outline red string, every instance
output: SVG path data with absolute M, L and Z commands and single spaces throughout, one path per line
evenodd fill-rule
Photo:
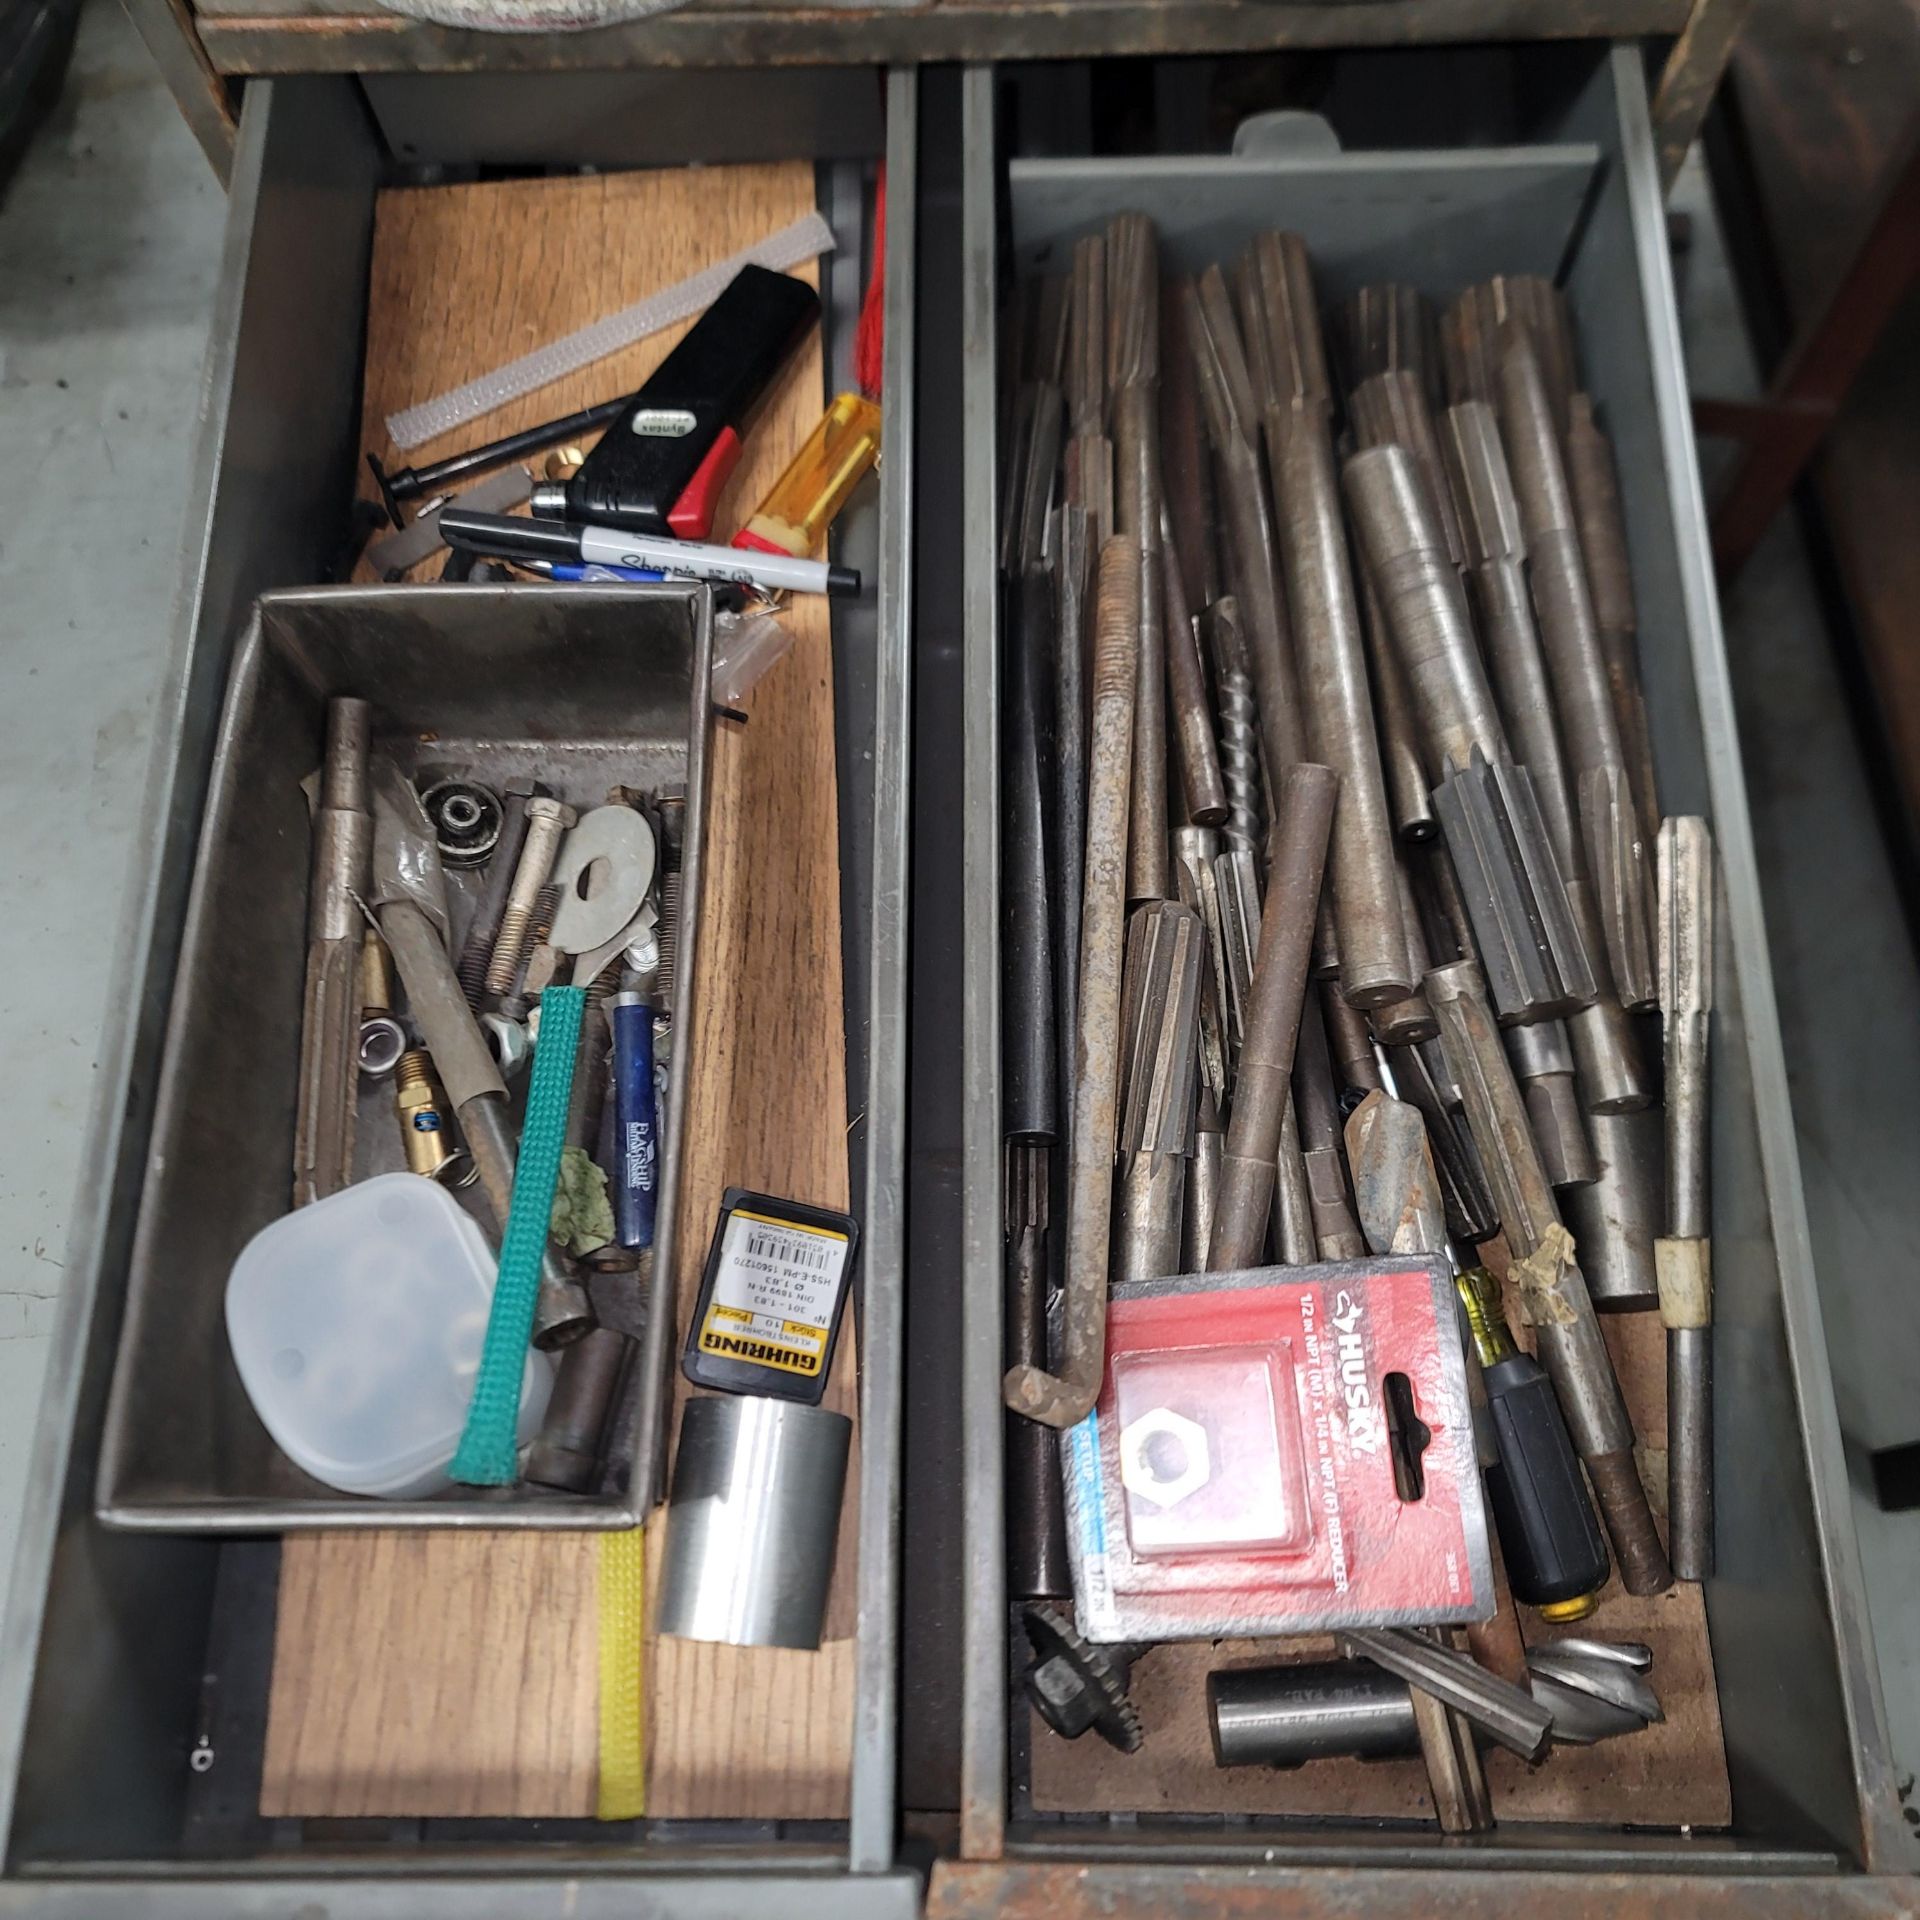
M 857 325 L 855 349 L 855 375 L 862 392 L 874 400 L 880 398 L 884 358 L 884 318 L 883 295 L 885 268 L 886 183 L 884 165 L 879 172 L 875 198 L 874 237 L 870 275 Z

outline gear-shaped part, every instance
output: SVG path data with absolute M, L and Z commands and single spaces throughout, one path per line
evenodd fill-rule
M 1064 1611 L 1040 1601 L 1025 1608 L 1024 1625 L 1035 1658 L 1022 1681 L 1033 1704 L 1052 1729 L 1067 1739 L 1076 1739 L 1090 1728 L 1123 1753 L 1135 1752 L 1143 1741 L 1143 1726 L 1127 1691 L 1133 1661 L 1142 1649 L 1127 1643 L 1103 1645 L 1087 1642 Z

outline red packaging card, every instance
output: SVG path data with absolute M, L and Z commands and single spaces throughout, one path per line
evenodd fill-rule
M 1097 1640 L 1158 1640 L 1314 1632 L 1347 1626 L 1475 1621 L 1494 1612 L 1492 1576 L 1451 1272 L 1442 1261 L 1397 1258 L 1346 1264 L 1189 1276 L 1116 1289 L 1109 1308 L 1107 1376 L 1095 1412 L 1067 1435 L 1064 1453 L 1070 1545 L 1082 1631 Z

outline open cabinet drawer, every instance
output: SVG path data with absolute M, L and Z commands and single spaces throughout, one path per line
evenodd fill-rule
M 868 70 L 796 78 L 719 74 L 680 95 L 699 115 L 671 124 L 585 112 L 566 82 L 529 74 L 510 86 L 388 79 L 373 96 L 347 76 L 260 83 L 246 94 L 192 484 L 195 510 L 170 666 L 156 710 L 144 845 L 137 858 L 79 1213 L 13 1586 L 0 1695 L 0 1825 L 8 1834 L 0 1910 L 179 1913 L 351 1908 L 369 1911 L 711 1910 L 828 1897 L 856 1912 L 909 1912 L 915 1883 L 894 1868 L 893 1659 L 903 1055 L 907 648 L 916 82 Z M 302 1806 L 261 1814 L 277 1601 L 294 1553 L 344 1542 L 179 1534 L 150 1511 L 95 1510 L 102 1436 L 154 1120 L 157 1083 L 227 679 L 257 595 L 338 580 L 359 478 L 377 193 L 436 179 L 442 166 L 536 175 L 768 160 L 800 161 L 838 248 L 820 261 L 824 381 L 806 419 L 853 378 L 875 176 L 888 165 L 883 436 L 894 455 L 839 520 L 835 556 L 862 570 L 863 592 L 837 604 L 810 662 L 838 842 L 837 931 L 795 962 L 836 983 L 833 1035 L 844 1017 L 846 1117 L 807 1116 L 830 1161 L 840 1150 L 863 1244 L 849 1327 L 857 1330 L 856 1432 L 826 1679 L 810 1679 L 772 1712 L 806 1724 L 786 1747 L 818 1770 L 785 1810 L 763 1801 L 775 1741 L 763 1723 L 716 1780 L 649 1817 L 601 1824 L 580 1807 L 534 1812 L 477 1795 L 467 1807 Z M 484 1514 L 465 1512 L 460 1530 L 407 1534 L 405 1552 L 512 1538 L 516 1555 L 595 1550 L 592 1533 L 470 1531 Z M 422 589 L 489 602 L 508 624 L 546 588 Z M 537 1574 L 526 1604 L 535 1626 L 565 1619 L 564 1577 Z M 564 1704 L 565 1687 L 528 1709 L 520 1737 L 538 1747 Z M 617 1527 L 650 1503 L 639 1488 L 571 1525 Z M 683 1728 L 712 1717 L 712 1675 L 683 1684 Z M 511 267 L 507 235 L 482 223 L 472 236 L 484 260 Z M 573 1719 L 592 1763 L 592 1683 L 579 1682 Z M 488 341 L 495 363 L 537 341 Z M 709 1218 L 682 1237 L 704 1248 Z
M 1898 1820 L 1813 1279 L 1744 788 L 1704 525 L 1640 52 L 1622 48 L 1562 59 L 1528 105 L 1548 118 L 1520 147 L 1338 153 L 1317 140 L 1241 154 L 1082 156 L 1021 70 L 973 70 L 966 84 L 968 921 L 966 1063 L 965 1482 L 968 1513 L 962 1860 L 935 1868 L 934 1913 L 1383 1912 L 1692 1911 L 1709 1896 L 1739 1911 L 1840 1911 L 1899 1891 L 1867 1877 Z M 1380 1762 L 1348 1763 L 1338 1790 L 1317 1795 L 1300 1773 L 1216 1770 L 1196 1700 L 1209 1664 L 1248 1664 L 1250 1648 L 1164 1645 L 1138 1655 L 1134 1698 L 1164 1734 L 1125 1756 L 1088 1735 L 1069 1748 L 1033 1714 L 1017 1680 L 1025 1650 L 1006 1584 L 1002 1406 L 1005 1336 L 1001 961 L 997 929 L 1002 663 L 994 503 L 1005 498 L 1005 338 L 1017 280 L 1067 271 L 1072 241 L 1130 210 L 1154 220 L 1164 273 L 1231 261 L 1258 232 L 1291 228 L 1306 240 L 1322 309 L 1372 280 L 1410 281 L 1436 300 L 1501 271 L 1555 276 L 1567 293 L 1590 390 L 1617 446 L 1639 620 L 1639 644 L 1664 810 L 1708 815 L 1721 856 L 1711 1137 L 1716 1293 L 1718 1571 L 1703 1592 L 1712 1660 L 1701 1768 L 1726 1766 L 1718 1815 L 1690 1810 L 1652 1774 L 1625 1792 L 1588 1789 L 1607 1811 L 1584 1819 L 1582 1793 L 1503 1799 L 1493 1765 L 1497 1825 L 1485 1834 L 1441 1836 L 1423 1789 L 1396 1797 Z M 1174 98 L 1142 83 L 1135 100 Z

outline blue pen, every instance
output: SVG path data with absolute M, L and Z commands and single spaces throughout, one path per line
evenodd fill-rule
M 625 1248 L 646 1248 L 653 1245 L 658 1182 L 653 1027 L 653 1010 L 642 993 L 622 990 L 610 1001 L 611 1045 L 616 1136 L 612 1188 L 616 1241 Z

